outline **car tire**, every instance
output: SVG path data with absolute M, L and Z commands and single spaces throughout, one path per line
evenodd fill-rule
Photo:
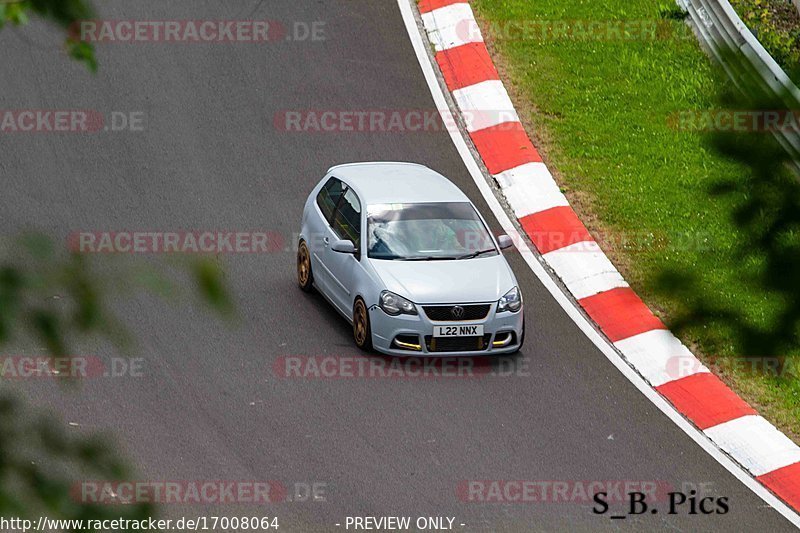
M 354 340 L 359 349 L 369 352 L 373 350 L 371 327 L 368 309 L 363 299 L 359 297 L 355 301 L 353 311 L 353 332 Z
M 313 275 L 309 250 L 305 242 L 301 240 L 299 243 L 297 255 L 297 270 L 298 284 L 301 290 L 305 292 L 313 292 Z

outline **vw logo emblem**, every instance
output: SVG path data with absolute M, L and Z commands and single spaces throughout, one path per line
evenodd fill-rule
M 451 313 L 454 319 L 459 319 L 463 318 L 465 311 L 463 307 L 459 306 L 455 306 L 451 309 Z

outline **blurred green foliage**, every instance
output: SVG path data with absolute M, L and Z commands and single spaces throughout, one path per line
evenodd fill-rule
M 737 229 L 736 254 L 740 263 L 753 265 L 749 276 L 739 279 L 742 290 L 758 291 L 773 303 L 774 308 L 767 321 L 752 320 L 746 309 L 719 304 L 696 285 L 693 276 L 679 270 L 666 271 L 661 278 L 662 285 L 670 294 L 679 291 L 687 305 L 685 313 L 670 324 L 676 329 L 715 324 L 722 326 L 742 357 L 781 357 L 797 353 L 800 346 L 800 182 L 790 156 L 773 135 L 766 131 L 732 131 L 709 132 L 706 142 L 710 150 L 736 163 L 739 170 L 713 182 L 708 191 L 710 201 L 729 200 L 729 217 Z M 740 79 L 740 90 L 723 82 L 718 105 L 719 109 L 748 110 L 753 114 L 782 113 L 784 117 L 795 112 L 795 106 L 786 106 L 792 96 L 768 94 L 760 85 Z M 737 61 L 734 52 L 728 52 L 727 62 Z
M 56 519 L 76 520 L 83 519 L 114 519 L 118 518 L 141 520 L 153 515 L 156 511 L 152 505 L 145 503 L 112 506 L 94 503 L 83 503 L 74 494 L 75 479 L 96 480 L 121 480 L 130 478 L 130 469 L 120 457 L 112 444 L 102 438 L 91 436 L 76 436 L 67 434 L 58 421 L 32 411 L 21 401 L 4 394 L 0 396 L 0 516 L 8 518 L 27 518 L 35 522 L 41 516 Z
M 155 292 L 158 296 L 172 296 L 179 292 L 181 283 L 170 278 L 162 267 L 140 267 L 131 273 L 105 256 L 102 260 L 109 274 L 96 267 L 91 257 L 75 254 L 57 253 L 51 240 L 39 234 L 30 234 L 15 240 L 0 253 L 0 348 L 27 338 L 35 341 L 37 346 L 45 346 L 49 355 L 55 358 L 69 357 L 75 343 L 83 339 L 104 338 L 120 349 L 128 349 L 132 342 L 121 320 L 108 310 L 117 288 L 125 286 L 127 290 Z M 99 437 L 69 435 L 62 430 L 63 423 L 33 411 L 7 391 L 0 390 L 0 517 L 37 519 L 40 515 L 55 519 L 144 519 L 156 511 L 148 504 L 108 506 L 82 502 L 70 492 L 76 480 L 129 480 L 130 470 L 111 443 Z M 206 257 L 193 260 L 179 260 L 167 265 L 167 270 L 186 276 L 201 300 L 221 316 L 231 318 L 234 310 L 222 269 L 215 260 Z
M 745 24 L 753 31 L 759 41 L 775 60 L 797 84 L 800 80 L 800 16 L 790 0 L 730 0 L 731 4 Z
M 154 270 L 143 269 L 124 279 L 94 272 L 88 259 L 76 253 L 60 258 L 48 238 L 35 234 L 25 236 L 13 244 L 0 259 L 0 348 L 21 337 L 30 337 L 40 342 L 54 358 L 69 356 L 71 339 L 86 337 L 101 337 L 121 348 L 129 347 L 131 341 L 121 321 L 108 310 L 109 288 L 130 283 L 161 295 L 172 295 L 177 291 L 175 283 Z M 130 469 L 119 456 L 112 444 L 96 436 L 71 436 L 63 432 L 59 423 L 31 410 L 7 392 L 0 390 L 0 516 L 35 519 L 41 516 L 64 519 L 143 519 L 155 512 L 151 505 L 141 504 L 111 507 L 78 502 L 70 493 L 73 479 L 127 479 Z M 75 38 L 71 28 L 80 21 L 93 18 L 94 10 L 86 0 L 0 0 L 0 27 L 26 25 L 34 15 L 65 30 L 65 47 L 70 57 L 82 63 L 93 73 L 98 67 L 93 46 Z M 202 300 L 222 316 L 232 317 L 233 306 L 220 265 L 212 259 L 204 258 L 171 265 L 187 274 Z
M 27 24 L 31 15 L 52 23 L 63 29 L 67 34 L 65 41 L 65 47 L 70 57 L 83 63 L 92 72 L 96 72 L 98 67 L 93 46 L 89 43 L 82 42 L 74 37 L 70 29 L 73 25 L 82 20 L 92 19 L 94 12 L 91 3 L 85 0 L 0 0 L 0 30 L 7 24 L 18 26 Z

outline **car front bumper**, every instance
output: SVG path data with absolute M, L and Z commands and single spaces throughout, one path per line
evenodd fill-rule
M 487 356 L 512 353 L 518 350 L 522 337 L 524 318 L 523 308 L 516 312 L 507 312 L 497 313 L 497 302 L 492 302 L 487 316 L 481 320 L 457 321 L 433 321 L 426 314 L 422 305 L 417 305 L 418 315 L 407 315 L 391 316 L 387 314 L 376 304 L 369 309 L 374 348 L 381 353 L 400 356 L 453 357 Z M 453 351 L 442 351 L 442 345 L 447 343 L 439 343 L 439 349 L 433 339 L 434 326 L 446 324 L 463 326 L 484 325 L 484 334 L 483 349 L 479 349 L 480 343 L 477 337 L 458 337 L 456 343 L 467 347 L 473 340 L 475 349 L 460 349 Z M 401 349 L 394 341 L 399 336 L 416 336 L 420 350 Z M 513 333 L 513 342 L 503 346 L 494 345 L 495 341 L 503 340 L 508 333 Z M 462 303 L 459 305 L 475 305 Z

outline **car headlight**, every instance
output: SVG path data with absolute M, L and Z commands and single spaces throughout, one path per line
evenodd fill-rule
M 515 287 L 507 292 L 499 301 L 497 311 L 500 312 L 508 311 L 513 312 L 517 312 L 521 308 L 522 302 L 521 293 L 518 287 Z
M 417 315 L 418 313 L 416 307 L 412 302 L 405 298 L 389 291 L 383 291 L 380 296 L 380 307 L 388 314 L 394 316 L 402 314 Z

